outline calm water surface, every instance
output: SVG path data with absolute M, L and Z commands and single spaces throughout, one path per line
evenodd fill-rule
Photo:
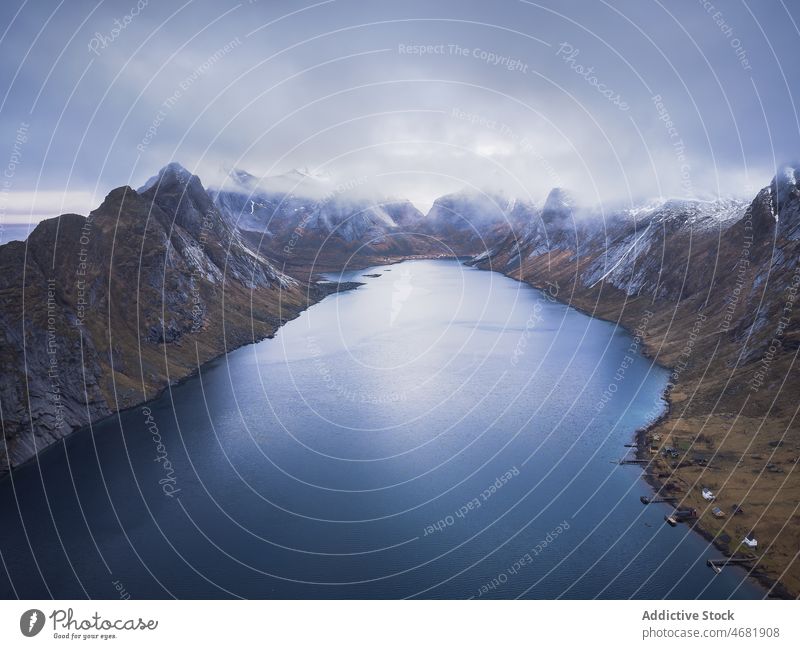
M 704 562 L 720 555 L 685 526 L 666 527 L 664 505 L 641 506 L 639 496 L 649 492 L 636 468 L 616 464 L 635 430 L 660 412 L 667 373 L 636 353 L 632 338 L 614 325 L 587 317 L 514 280 L 447 261 L 416 261 L 342 275 L 367 283 L 355 291 L 330 296 L 281 329 L 276 338 L 232 352 L 154 402 L 77 433 L 0 483 L 0 597 L 116 598 L 119 584 L 134 598 L 174 597 L 337 598 L 564 598 L 761 597 L 763 592 L 735 568 L 715 575 Z M 157 427 L 163 447 L 152 436 Z

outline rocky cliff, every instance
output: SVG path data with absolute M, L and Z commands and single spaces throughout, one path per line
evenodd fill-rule
M 116 189 L 87 217 L 69 213 L 40 223 L 25 242 L 12 242 L 0 247 L 0 369 L 3 379 L 0 389 L 4 443 L 0 448 L 0 474 L 32 457 L 41 449 L 87 423 L 155 396 L 160 390 L 194 372 L 200 364 L 235 347 L 271 335 L 281 324 L 332 289 L 303 284 L 278 270 L 268 258 L 252 250 L 222 216 L 196 176 L 171 163 L 137 192 L 127 186 Z

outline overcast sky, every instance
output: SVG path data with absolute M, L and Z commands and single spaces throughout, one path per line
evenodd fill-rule
M 543 2 L 451 0 L 250 2 L 125 0 L 52 2 L 5 0 L 0 7 L 2 85 L 0 163 L 4 166 L 0 218 L 5 223 L 50 217 L 66 211 L 88 212 L 113 186 L 141 184 L 167 162 L 177 160 L 211 186 L 220 183 L 225 169 L 242 168 L 260 176 L 304 167 L 410 199 L 424 208 L 437 196 L 467 185 L 503 190 L 541 202 L 554 185 L 570 188 L 586 202 L 633 201 L 654 197 L 750 196 L 770 181 L 775 165 L 800 158 L 797 105 L 800 7 L 795 0 Z

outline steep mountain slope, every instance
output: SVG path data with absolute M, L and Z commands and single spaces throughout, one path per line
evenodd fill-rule
M 474 262 L 531 283 L 590 314 L 621 323 L 633 331 L 656 361 L 671 368 L 670 412 L 639 440 L 641 456 L 653 460 L 649 478 L 701 512 L 700 526 L 726 551 L 739 551 L 744 534 L 754 530 L 759 540 L 757 572 L 784 583 L 794 593 L 800 592 L 800 566 L 795 559 L 800 537 L 798 460 L 800 448 L 800 427 L 796 424 L 798 375 L 796 357 L 800 342 L 797 306 L 800 205 L 795 166 L 783 170 L 749 205 L 733 201 L 712 202 L 672 201 L 591 219 L 572 214 L 562 218 L 544 214 L 518 239 L 508 238 Z M 699 496 L 702 485 L 717 492 L 717 504 L 729 512 L 733 503 L 741 506 L 745 513 L 720 519 L 712 517 L 709 503 Z M 661 453 L 668 447 L 678 449 L 677 455 Z M 615 385 L 604 398 L 613 398 Z
M 307 286 L 277 270 L 267 258 L 252 251 L 222 217 L 196 177 L 172 163 L 138 192 L 128 187 L 115 188 L 89 217 L 68 214 L 40 223 L 26 242 L 12 242 L 0 247 L 0 371 L 4 379 L 0 387 L 4 443 L 0 448 L 0 473 L 34 456 L 37 451 L 88 422 L 151 398 L 170 383 L 191 374 L 199 364 L 240 345 L 272 334 L 281 325 L 331 288 Z

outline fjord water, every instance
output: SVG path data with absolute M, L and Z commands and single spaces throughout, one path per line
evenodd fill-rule
M 208 597 L 295 598 L 514 598 L 693 598 L 762 597 L 762 591 L 737 568 L 715 575 L 704 563 L 721 555 L 686 527 L 664 525 L 665 505 L 642 506 L 638 496 L 649 492 L 636 467 L 617 465 L 635 431 L 661 412 L 667 372 L 639 354 L 632 336 L 612 324 L 588 317 L 517 281 L 448 261 L 415 261 L 344 274 L 341 279 L 366 282 L 356 290 L 330 296 L 282 328 L 275 338 L 233 351 L 143 408 L 127 411 L 74 435 L 0 483 L 0 596 L 25 598 Z

